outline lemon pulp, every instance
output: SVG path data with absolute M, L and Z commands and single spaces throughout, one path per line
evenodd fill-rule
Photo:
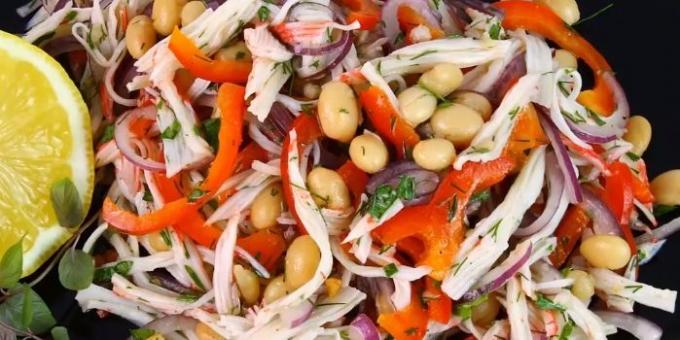
M 51 256 L 76 231 L 59 226 L 50 198 L 52 183 L 64 178 L 70 178 L 77 187 L 86 212 L 89 206 L 93 185 L 93 165 L 90 124 L 87 109 L 79 93 L 60 65 L 40 49 L 0 30 L 0 255 L 23 236 L 24 263 L 23 276 L 30 274 Z

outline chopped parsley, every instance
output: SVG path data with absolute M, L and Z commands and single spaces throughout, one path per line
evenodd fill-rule
M 586 111 L 588 115 L 598 126 L 602 126 L 606 125 L 606 123 L 600 116 L 600 115 L 595 112 L 591 110 L 586 108 Z
M 537 294 L 537 299 L 535 303 L 538 308 L 544 310 L 551 310 L 549 309 L 556 310 L 562 312 L 566 311 L 566 307 L 562 304 L 556 303 L 542 295 L 543 294 Z
M 564 116 L 575 124 L 584 123 L 586 122 L 585 118 L 578 112 L 576 111 L 573 113 L 563 110 L 561 112 L 563 116 Z
M 315 67 L 313 68 L 318 69 L 320 65 L 320 61 L 321 60 L 317 59 L 311 64 L 310 63 L 310 67 Z
M 196 286 L 200 289 L 204 291 L 206 291 L 206 289 L 203 283 L 202 283 L 194 269 L 188 265 L 185 265 L 185 270 Z
M 394 39 L 394 45 L 397 45 L 404 41 L 405 37 L 403 33 L 404 32 L 399 32 L 395 38 Z
M 503 219 L 501 218 L 493 225 L 487 234 L 491 234 L 494 241 L 497 241 L 497 236 L 500 225 L 501 224 Z
M 220 118 L 211 118 L 204 121 L 202 125 L 203 126 L 203 130 L 205 134 L 205 138 L 209 145 L 216 151 L 219 146 L 219 133 L 221 121 Z
M 637 293 L 639 290 L 643 288 L 643 286 L 638 284 L 639 285 L 628 285 L 624 286 L 625 289 L 629 289 L 632 290 L 633 293 Z
M 128 275 L 133 265 L 132 261 L 121 261 L 114 265 L 100 268 L 96 269 L 94 275 L 93 282 L 102 283 L 106 282 L 110 282 L 112 277 L 114 273 L 125 276 Z
M 494 40 L 500 40 L 501 38 L 501 26 L 499 22 L 495 21 L 490 27 L 488 33 L 490 38 Z
M 349 111 L 347 109 L 343 108 L 342 107 L 339 111 L 340 113 L 349 114 Z
M 634 153 L 629 151 L 630 152 L 626 152 L 626 156 L 633 161 L 636 162 L 641 159 L 641 157 Z
M 398 271 L 398 269 L 394 263 L 390 263 L 390 264 L 384 266 L 383 269 L 385 273 L 385 275 L 389 278 L 393 277 Z
M 414 177 L 410 176 L 400 176 L 400 181 L 397 188 L 397 196 L 402 199 L 406 200 L 410 200 L 414 198 L 415 194 L 415 181 Z
M 188 197 L 188 199 L 190 202 L 194 202 L 203 196 L 206 192 L 198 188 L 194 188 L 190 193 Z
M 146 184 L 144 185 L 145 189 L 144 194 L 142 198 L 142 199 L 147 202 L 153 202 L 153 196 L 149 189 L 147 185 Z
M 130 331 L 131 337 L 132 340 L 145 340 L 154 336 L 156 333 L 154 330 L 145 328 L 141 328 L 137 329 L 133 329 Z
M 489 148 L 476 146 L 471 146 L 469 151 L 468 154 L 472 154 L 485 153 L 489 152 L 491 150 Z
M 457 195 L 454 195 L 452 202 L 449 208 L 448 217 L 449 221 L 454 219 L 455 218 L 458 208 L 458 199 Z
M 571 26 L 575 26 L 593 19 L 609 9 L 614 6 L 614 3 L 611 3 L 606 6 L 602 8 L 594 13 L 585 18 L 579 20 Z
M 160 231 L 160 235 L 162 239 L 167 246 L 172 246 L 172 239 L 170 234 L 168 230 L 166 229 L 164 229 Z
M 469 201 L 469 203 L 482 202 L 489 200 L 491 196 L 490 190 L 485 190 L 480 192 L 479 192 L 472 195 Z
M 470 319 L 472 316 L 472 312 L 473 308 L 480 305 L 488 300 L 488 293 L 480 296 L 476 299 L 472 301 L 465 303 L 456 305 L 455 314 L 459 316 L 464 320 Z
M 387 184 L 382 185 L 376 189 L 375 193 L 370 198 L 366 205 L 364 206 L 364 210 L 371 214 L 375 218 L 379 219 L 396 200 L 399 199 L 409 200 L 413 198 L 415 194 L 415 179 L 410 176 L 401 176 L 399 183 L 396 189 Z
M 339 334 L 342 340 L 349 340 L 351 339 L 347 330 L 343 330 L 339 332 Z
M 113 124 L 109 125 L 105 127 L 100 140 L 100 144 L 103 144 L 113 139 L 114 135 L 115 128 Z
M 392 248 L 393 246 L 394 245 L 387 244 L 386 245 L 382 245 L 379 251 L 379 254 L 382 254 L 386 252 Z
M 180 133 L 181 129 L 180 123 L 176 120 L 174 120 L 172 124 L 165 128 L 161 134 L 161 138 L 166 139 L 174 139 Z
M 516 117 L 519 112 L 520 108 L 519 105 L 509 112 L 509 114 L 510 118 L 513 119 Z
M 410 60 L 415 60 L 422 57 L 430 54 L 435 53 L 438 51 L 436 50 L 426 50 L 412 57 Z
M 191 303 L 197 301 L 200 296 L 196 294 L 188 293 L 182 293 L 184 294 L 180 294 L 177 298 L 178 301 Z
M 667 214 L 672 212 L 678 209 L 679 206 L 675 205 L 670 205 L 656 204 L 658 205 L 654 205 L 653 212 L 655 217 L 660 217 Z
M 567 318 L 567 322 L 563 325 L 562 329 L 558 337 L 558 340 L 569 340 L 574 328 L 574 324 L 573 320 L 570 319 L 572 318 Z
M 260 21 L 265 21 L 269 18 L 270 14 L 270 12 L 269 8 L 265 6 L 262 6 L 258 9 L 257 14 L 257 15 Z

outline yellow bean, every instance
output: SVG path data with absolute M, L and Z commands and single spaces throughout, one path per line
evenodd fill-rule
M 281 215 L 283 202 L 282 195 L 282 189 L 280 184 L 276 183 L 270 185 L 257 195 L 251 206 L 250 217 L 252 224 L 258 229 L 266 229 L 277 225 L 277 218 Z
M 222 61 L 227 60 L 243 60 L 248 61 L 252 60 L 252 56 L 246 45 L 244 41 L 239 41 L 227 47 L 221 49 L 214 55 L 214 59 Z
M 427 170 L 438 171 L 450 166 L 456 155 L 454 146 L 450 141 L 440 138 L 434 138 L 432 139 L 423 140 L 417 143 L 413 150 L 413 158 L 417 164 Z
M 427 121 L 431 117 L 435 110 L 437 105 L 437 100 L 431 93 L 419 86 L 414 86 L 404 90 L 398 95 L 399 109 L 403 117 L 409 122 L 411 126 L 416 126 L 423 122 Z
M 472 140 L 484 123 L 482 117 L 473 110 L 465 106 L 455 103 L 447 107 L 441 108 L 436 110 L 430 121 L 433 130 L 436 137 L 444 138 L 450 140 L 458 149 L 463 148 L 470 144 Z
M 341 210 L 351 206 L 351 200 L 349 195 L 349 191 L 342 177 L 335 171 L 321 167 L 316 167 L 307 175 L 307 184 L 312 195 L 315 201 L 319 207 Z
M 187 26 L 199 17 L 206 9 L 205 4 L 201 1 L 195 0 L 197 1 L 191 1 L 185 4 L 182 8 L 180 16 L 182 28 L 183 27 Z
M 158 33 L 165 36 L 169 35 L 175 27 L 180 24 L 180 11 L 181 7 L 176 0 L 154 0 L 152 10 L 153 26 Z
M 328 297 L 334 297 L 339 292 L 342 287 L 342 281 L 339 279 L 331 277 L 331 278 L 326 279 L 325 284 L 326 289 Z
M 629 118 L 627 125 L 627 130 L 623 137 L 623 139 L 629 142 L 633 145 L 632 152 L 640 156 L 645 152 L 649 145 L 652 135 L 652 128 L 650 122 L 643 116 L 636 115 Z
M 659 175 L 651 181 L 650 188 L 656 200 L 656 204 L 669 205 L 669 206 L 676 205 L 680 205 L 680 169 L 667 171 Z
M 207 325 L 201 322 L 198 322 L 195 327 L 195 332 L 199 340 L 222 340 L 225 339 Z
M 285 256 L 285 282 L 287 291 L 291 292 L 308 282 L 313 276 L 318 266 L 320 259 L 320 250 L 312 238 L 308 235 L 298 236 L 290 245 Z
M 355 134 L 360 121 L 359 107 L 353 91 L 351 87 L 343 82 L 339 81 L 331 81 L 322 86 L 318 101 L 318 117 L 322 130 L 327 137 L 346 143 L 351 141 Z
M 349 153 L 351 159 L 356 166 L 365 172 L 370 173 L 375 173 L 381 170 L 387 165 L 389 158 L 387 148 L 382 140 L 378 137 L 371 134 L 364 134 L 354 138 L 350 144 Z
M 419 80 L 419 84 L 439 96 L 443 97 L 448 95 L 459 87 L 463 80 L 463 73 L 456 65 L 448 63 L 443 63 L 435 66 L 431 69 L 422 74 Z
M 126 46 L 129 53 L 133 58 L 138 59 L 148 51 L 156 42 L 156 32 L 155 32 L 150 18 L 144 15 L 138 15 L 130 21 L 126 29 Z
M 578 65 L 578 62 L 575 56 L 570 52 L 566 50 L 562 49 L 556 49 L 554 55 L 554 61 L 560 68 L 564 68 L 577 69 Z
M 280 275 L 270 281 L 267 285 L 264 291 L 263 296 L 263 302 L 265 305 L 277 300 L 287 294 L 285 281 L 284 280 L 284 276 Z
M 631 251 L 626 241 L 621 237 L 614 235 L 594 235 L 584 240 L 580 246 L 580 251 L 589 264 L 597 268 L 605 268 L 613 270 L 619 269 L 626 266 L 631 256 Z
M 578 21 L 580 17 L 579 9 L 576 0 L 537 0 L 538 3 L 541 3 L 547 6 L 568 25 L 572 25 Z
M 452 94 L 452 102 L 463 105 L 468 107 L 480 114 L 483 120 L 486 121 L 489 119 L 492 113 L 492 107 L 490 103 L 487 98 L 480 94 L 475 92 L 469 91 L 459 91 Z
M 260 294 L 260 284 L 258 276 L 254 272 L 239 265 L 235 265 L 233 269 L 234 277 L 238 288 L 243 298 L 247 305 L 252 305 L 257 304 Z
M 594 283 L 593 279 L 587 272 L 579 270 L 570 270 L 566 277 L 574 280 L 574 281 L 571 287 L 571 291 L 576 297 L 585 302 L 590 300 L 590 299 L 594 294 Z
M 495 320 L 500 308 L 500 304 L 496 298 L 494 294 L 490 294 L 486 300 L 480 304 L 472 308 L 472 314 L 471 319 L 476 325 L 485 326 L 489 325 Z

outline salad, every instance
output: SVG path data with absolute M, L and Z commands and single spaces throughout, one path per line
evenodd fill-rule
M 35 0 L 18 11 L 31 16 L 24 38 L 60 60 L 86 100 L 95 144 L 96 182 L 107 188 L 96 226 L 77 248 L 94 257 L 96 269 L 90 283 L 78 289 L 76 299 L 82 310 L 115 315 L 134 323 L 133 339 L 425 339 L 465 332 L 472 339 L 603 339 L 621 329 L 641 339 L 661 339 L 662 329 L 633 313 L 636 303 L 674 313 L 677 292 L 638 282 L 639 267 L 649 261 L 680 224 L 678 219 L 659 227 L 653 207 L 680 203 L 673 192 L 678 173 L 666 173 L 650 184 L 642 155 L 651 139 L 651 127 L 644 117 L 630 115 L 627 99 L 606 59 L 571 26 L 580 18 L 575 0 L 483 2 L 479 0 L 208 0 Z M 594 85 L 586 88 L 578 66 L 593 75 Z

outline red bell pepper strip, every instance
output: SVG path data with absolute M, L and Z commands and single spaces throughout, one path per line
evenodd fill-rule
M 410 31 L 419 26 L 427 27 L 430 33 L 432 40 L 444 37 L 445 33 L 438 27 L 432 27 L 426 19 L 419 13 L 408 5 L 400 5 L 397 10 L 397 18 L 400 28 L 407 38 L 407 43 L 413 43 L 410 40 Z
M 213 60 L 209 58 L 196 46 L 192 40 L 175 27 L 170 39 L 168 46 L 180 63 L 194 76 L 213 82 L 222 83 L 229 82 L 242 84 L 246 82 L 249 74 L 252 68 L 252 62 L 244 60 Z
M 302 114 L 293 121 L 288 134 L 286 134 L 282 147 L 281 160 L 280 164 L 282 187 L 285 200 L 290 211 L 297 223 L 300 232 L 302 232 L 303 225 L 295 209 L 295 203 L 293 197 L 290 179 L 288 172 L 288 166 L 289 150 L 291 146 L 290 131 L 295 130 L 297 137 L 297 146 L 299 151 L 303 150 L 305 146 L 313 142 L 322 136 L 322 133 L 315 117 L 306 114 Z
M 453 259 L 463 239 L 465 230 L 462 219 L 457 219 L 449 223 L 449 208 L 434 205 L 423 205 L 404 208 L 398 214 L 381 225 L 372 232 L 373 236 L 383 244 L 394 244 L 407 238 L 415 238 L 423 244 L 423 251 L 414 258 L 419 265 L 426 265 L 434 270 L 429 276 L 439 280 L 443 279 L 445 272 L 451 267 Z
M 357 208 L 360 204 L 360 199 L 363 192 L 364 192 L 369 179 L 368 175 L 357 167 L 351 160 L 347 160 L 341 167 L 337 169 L 338 174 L 339 174 L 347 186 L 351 194 L 354 203 L 354 207 Z
M 634 198 L 633 191 L 633 175 L 627 165 L 617 161 L 609 165 L 611 174 L 605 180 L 604 200 L 617 218 L 622 232 L 629 245 L 632 254 L 637 253 L 637 246 L 634 237 L 630 228 L 630 219 L 634 206 L 633 202 Z
M 104 82 L 100 83 L 99 91 L 101 107 L 102 113 L 105 119 L 109 122 L 113 122 L 115 119 L 113 109 L 114 104 L 113 100 L 109 94 L 108 90 L 107 90 Z
M 420 137 L 412 127 L 403 119 L 400 116 L 385 93 L 379 88 L 375 86 L 371 86 L 366 89 L 359 92 L 359 98 L 362 106 L 367 117 L 380 135 L 390 141 L 395 147 L 400 157 L 404 157 L 407 149 L 411 149 L 420 141 Z
M 232 175 L 236 166 L 239 147 L 242 141 L 242 134 L 245 106 L 245 102 L 244 98 L 245 90 L 242 86 L 226 83 L 220 86 L 217 98 L 217 104 L 221 115 L 219 135 L 219 148 L 205 180 L 200 187 L 206 191 L 215 192 L 221 185 L 226 180 Z
M 247 145 L 239 152 L 236 163 L 236 167 L 234 173 L 238 173 L 251 168 L 252 164 L 256 159 L 263 162 L 267 160 L 268 155 L 266 150 L 262 149 L 257 143 L 252 142 Z
M 424 338 L 427 329 L 428 317 L 427 311 L 423 307 L 416 293 L 411 295 L 411 303 L 406 307 L 393 313 L 383 314 L 379 314 L 377 321 L 379 326 L 395 338 L 395 340 L 419 340 Z
M 349 24 L 357 20 L 360 24 L 360 30 L 373 30 L 381 20 L 381 10 L 372 0 L 339 0 L 341 5 L 349 9 L 346 20 Z
M 538 115 L 533 105 L 527 105 L 522 111 L 518 113 L 517 120 L 508 141 L 503 153 L 513 159 L 519 169 L 524 164 L 529 155 L 529 151 L 537 147 L 549 143 L 545 135 L 538 119 Z
M 266 230 L 261 230 L 243 238 L 239 238 L 237 241 L 237 245 L 245 250 L 262 264 L 267 270 L 271 271 L 275 270 L 280 259 L 284 253 L 286 248 L 286 244 L 283 238 L 279 235 Z
M 555 232 L 555 236 L 557 237 L 557 245 L 555 249 L 549 257 L 553 265 L 558 268 L 564 264 L 580 239 L 584 229 L 588 227 L 591 222 L 591 219 L 588 215 L 585 210 L 575 205 L 569 207 Z
M 649 203 L 653 203 L 655 199 L 653 194 L 651 191 L 647 174 L 646 165 L 644 161 L 641 158 L 637 163 L 639 174 L 632 176 L 632 180 L 633 192 L 635 198 L 642 203 L 648 204 Z
M 168 226 L 185 217 L 197 209 L 195 205 L 189 203 L 186 198 L 182 198 L 169 203 L 162 208 L 146 215 L 138 216 L 135 214 L 120 208 L 109 198 L 107 197 L 104 202 L 102 209 L 102 218 L 108 223 L 117 229 L 128 234 L 135 235 L 143 235 L 160 230 Z
M 427 277 L 425 280 L 425 289 L 423 295 L 423 300 L 427 306 L 428 315 L 429 319 L 443 324 L 447 324 L 452 314 L 452 300 L 440 289 L 441 282 L 433 280 L 432 278 Z
M 592 110 L 601 114 L 609 115 L 614 109 L 615 104 L 612 91 L 604 80 L 603 75 L 613 71 L 606 60 L 591 44 L 565 23 L 548 7 L 539 3 L 517 0 L 495 2 L 494 6 L 504 11 L 503 27 L 510 30 L 523 29 L 539 34 L 554 42 L 562 48 L 569 51 L 582 60 L 591 68 L 595 76 L 596 84 L 592 90 L 582 92 L 579 101 Z

